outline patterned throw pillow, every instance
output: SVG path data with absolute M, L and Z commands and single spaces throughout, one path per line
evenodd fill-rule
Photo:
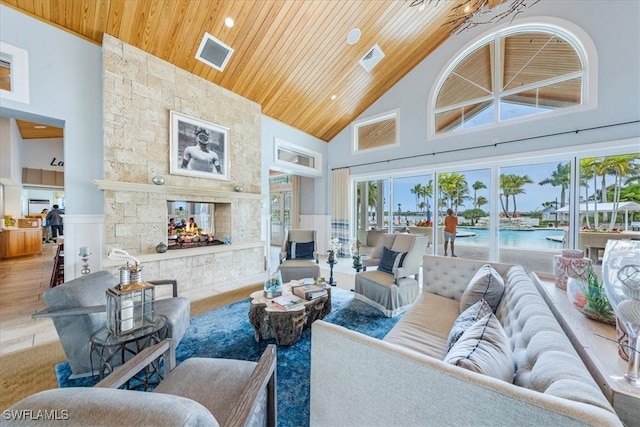
M 462 295 L 460 301 L 460 313 L 481 299 L 485 299 L 492 309 L 495 312 L 503 296 L 505 287 L 503 278 L 495 269 L 492 265 L 486 264 L 479 268 L 479 269 L 471 280 Z
M 461 313 L 455 321 L 450 331 L 447 342 L 447 352 L 449 351 L 467 329 L 477 322 L 480 319 L 492 313 L 492 310 L 488 303 L 483 299 L 481 299 Z
M 402 267 L 404 259 L 407 253 L 405 252 L 396 252 L 389 249 L 383 246 L 383 252 L 378 266 L 378 270 L 390 274 L 394 274 L 398 267 Z
M 287 259 L 314 259 L 313 253 L 314 251 L 314 242 L 295 242 L 287 241 Z
M 444 362 L 512 383 L 514 375 L 514 366 L 510 344 L 505 332 L 495 315 L 491 313 L 478 321 L 463 333 L 461 337 L 446 355 Z

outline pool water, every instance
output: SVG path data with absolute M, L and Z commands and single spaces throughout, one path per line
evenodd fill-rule
M 562 238 L 565 232 L 561 229 L 548 228 L 550 229 L 539 229 L 527 231 L 509 230 L 499 230 L 499 236 L 500 246 L 506 246 L 522 248 L 557 249 L 562 249 L 563 245 L 561 241 L 548 240 L 547 237 L 551 237 Z M 462 244 L 469 244 L 489 246 L 489 230 L 485 229 L 467 228 L 459 227 L 459 231 L 471 231 L 476 234 L 475 236 L 463 237 L 457 237 L 456 242 Z

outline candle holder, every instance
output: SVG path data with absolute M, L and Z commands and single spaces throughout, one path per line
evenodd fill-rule
M 81 271 L 81 275 L 86 275 L 90 273 L 91 271 L 89 267 L 89 258 L 91 254 L 88 248 L 86 247 L 81 247 L 79 251 L 79 255 L 82 261 L 83 261 L 83 265 Z

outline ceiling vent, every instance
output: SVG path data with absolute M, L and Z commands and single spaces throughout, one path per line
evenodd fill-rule
M 225 44 L 224 43 L 208 33 L 205 33 L 195 57 L 199 60 L 209 65 L 219 71 L 223 71 L 227 64 L 233 52 L 233 49 Z
M 384 58 L 385 55 L 379 46 L 376 43 L 361 59 L 359 62 L 362 67 L 368 72 L 376 65 L 377 65 L 380 60 Z

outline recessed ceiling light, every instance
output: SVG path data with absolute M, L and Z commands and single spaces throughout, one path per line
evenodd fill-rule
M 333 100 L 334 100 L 338 97 L 335 95 L 336 94 L 332 95 L 330 99 Z
M 347 40 L 348 44 L 352 45 L 356 43 L 360 40 L 361 34 L 361 30 L 358 28 L 354 28 L 348 33 Z
M 35 125 L 34 128 L 37 129 L 44 129 L 48 126 L 40 125 Z
M 229 28 L 232 28 L 234 26 L 234 22 L 233 18 L 229 17 L 226 17 L 224 23 L 225 21 L 225 25 Z

